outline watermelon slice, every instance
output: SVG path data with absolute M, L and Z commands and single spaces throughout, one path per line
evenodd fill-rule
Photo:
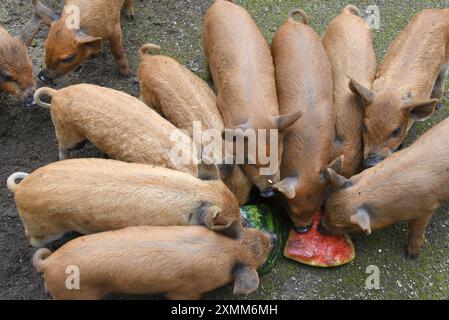
M 322 213 L 320 212 L 314 215 L 312 228 L 307 233 L 298 233 L 295 231 L 291 231 L 285 247 L 284 255 L 288 258 L 307 265 L 319 267 L 334 267 L 349 263 L 355 258 L 355 253 L 354 246 L 349 236 L 343 235 L 327 235 L 321 234 L 318 230 L 318 226 L 321 219 Z
M 283 245 L 286 237 L 286 233 L 282 227 L 281 219 L 279 215 L 273 213 L 269 206 L 261 204 L 263 205 L 251 205 L 242 207 L 240 211 L 244 221 L 244 226 L 247 227 L 265 231 L 276 235 L 278 239 L 275 246 L 271 251 L 266 263 L 259 269 L 259 273 L 262 275 L 268 274 L 278 261 L 282 255 Z

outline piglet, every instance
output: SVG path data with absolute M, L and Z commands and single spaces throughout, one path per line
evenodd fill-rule
M 449 119 L 446 119 L 423 135 L 410 147 L 394 154 L 379 165 L 349 179 L 340 176 L 332 170 L 328 170 L 333 186 L 334 192 L 330 194 L 322 224 L 324 228 L 333 233 L 365 232 L 368 236 L 373 231 L 403 221 L 409 221 L 409 238 L 407 248 L 407 254 L 412 257 L 418 256 L 425 241 L 425 229 L 438 207 L 449 198 L 449 146 L 448 142 L 449 132 Z
M 359 172 L 363 161 L 363 139 L 362 135 L 363 115 L 363 110 L 360 99 L 350 90 L 350 78 L 354 79 L 370 90 L 375 77 L 377 65 L 371 30 L 368 25 L 361 17 L 361 12 L 357 7 L 349 5 L 335 18 L 331 21 L 322 39 L 322 43 L 328 55 L 332 68 L 334 88 L 334 103 L 336 107 L 336 124 L 331 162 L 343 154 L 344 162 L 340 173 L 348 178 Z
M 112 53 L 117 61 L 119 68 L 119 73 L 124 76 L 129 76 L 131 72 L 124 50 L 120 16 L 121 8 L 124 7 L 126 16 L 134 17 L 133 0 L 96 0 L 92 1 L 78 0 L 66 0 L 62 15 L 60 15 L 37 0 L 32 0 L 35 14 L 42 18 L 43 22 L 50 28 L 45 44 L 45 69 L 40 72 L 38 78 L 47 85 L 53 84 L 53 80 L 66 74 L 80 66 L 85 60 L 97 54 L 102 50 L 103 42 L 107 40 L 110 45 Z
M 254 229 L 244 229 L 241 239 L 232 239 L 198 226 L 182 227 L 156 227 L 142 226 L 85 236 L 71 241 L 52 254 L 48 249 L 39 249 L 32 259 L 37 271 L 44 274 L 46 287 L 53 299 L 84 299 L 88 300 L 99 299 L 110 293 L 145 294 L 165 293 L 168 298 L 179 300 L 200 298 L 202 294 L 230 283 L 234 283 L 234 294 L 248 294 L 256 290 L 259 284 L 259 277 L 256 269 L 265 263 L 275 237 Z M 67 271 L 68 266 L 75 266 L 79 272 L 79 287 L 75 290 L 66 287 Z
M 400 148 L 407 136 L 408 132 L 414 121 L 424 121 L 433 114 L 438 103 L 443 101 L 446 80 L 449 70 L 449 9 L 428 9 L 417 14 L 391 45 L 379 69 L 371 90 L 356 79 L 352 80 L 351 85 L 352 91 L 360 97 L 363 102 L 364 114 L 363 138 L 364 142 L 364 161 L 366 167 L 372 167 L 378 164 Z
M 36 103 L 42 107 L 50 109 L 58 141 L 61 161 L 70 157 L 70 151 L 82 147 L 87 140 L 114 159 L 134 163 L 149 164 L 166 167 L 186 172 L 193 175 L 197 175 L 197 166 L 195 162 L 197 155 L 195 147 L 190 138 L 138 99 L 119 91 L 88 84 L 80 84 L 57 90 L 49 88 L 41 88 L 36 91 L 35 96 Z M 50 96 L 51 104 L 43 101 L 43 96 Z
M 215 94 L 207 84 L 189 70 L 170 57 L 160 55 L 161 47 L 151 44 L 146 44 L 141 47 L 140 52 L 142 61 L 139 68 L 140 99 L 157 111 L 178 128 L 186 130 L 193 139 L 194 133 L 194 122 L 200 123 L 201 131 L 211 129 L 218 131 L 218 139 L 221 139 L 221 133 L 224 129 L 223 119 L 217 108 Z M 245 204 L 248 200 L 252 185 L 238 166 L 226 165 L 225 161 L 224 147 L 216 151 L 220 151 L 220 158 L 215 160 L 221 163 L 219 166 L 222 179 L 236 196 L 241 205 Z M 205 145 L 203 149 L 207 148 L 208 143 L 214 142 L 204 136 Z
M 281 113 L 291 113 L 300 112 L 304 115 L 289 128 L 284 131 L 284 150 L 281 168 L 281 181 L 274 185 L 274 189 L 284 194 L 286 201 L 286 208 L 294 225 L 299 232 L 307 231 L 312 222 L 313 214 L 319 211 L 322 202 L 325 189 L 328 184 L 325 174 L 330 156 L 335 125 L 335 108 L 333 102 L 333 92 L 332 69 L 326 53 L 317 34 L 308 24 L 308 20 L 303 10 L 295 9 L 289 15 L 287 20 L 278 31 L 273 39 L 272 50 L 276 71 L 276 80 L 279 103 Z M 338 159 L 332 166 L 336 166 L 342 161 Z
M 5 29 L 0 26 L 0 90 L 8 93 L 22 100 L 27 108 L 34 106 L 34 89 L 33 66 L 28 51 L 28 46 L 30 46 L 33 38 L 39 30 L 41 21 L 37 16 L 33 15 L 26 25 L 21 30 L 18 36 L 14 37 L 9 34 Z
M 274 194 L 272 185 L 280 180 L 279 167 L 282 154 L 282 134 L 278 134 L 286 129 L 302 115 L 298 112 L 283 116 L 279 116 L 273 61 L 268 44 L 254 21 L 248 12 L 233 1 L 221 0 L 216 0 L 206 13 L 204 20 L 203 43 L 205 53 L 217 93 L 217 105 L 223 117 L 225 127 L 232 130 L 234 135 L 241 139 L 245 137 L 246 149 L 243 170 L 260 191 L 262 196 L 271 198 Z M 250 154 L 249 149 L 257 150 L 257 154 Z M 264 155 L 267 155 L 270 163 L 265 163 Z M 277 135 L 276 139 L 271 138 L 274 131 Z
M 19 173 L 11 175 L 7 182 L 8 189 L 14 194 L 15 201 L 28 238 L 32 246 L 39 247 L 62 237 L 66 232 L 73 231 L 84 234 L 118 229 L 129 226 L 150 225 L 156 226 L 203 225 L 214 231 L 226 231 L 231 236 L 237 236 L 240 231 L 240 213 L 238 204 L 236 199 L 219 178 L 218 170 L 215 165 L 200 164 L 200 179 L 189 174 L 165 168 L 139 164 L 131 164 L 112 160 L 94 159 L 79 159 L 58 162 L 39 169 L 31 174 Z

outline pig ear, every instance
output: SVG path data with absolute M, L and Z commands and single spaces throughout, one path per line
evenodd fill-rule
M 84 33 L 81 32 L 77 34 L 76 39 L 77 43 L 85 46 L 92 50 L 93 52 L 97 52 L 101 51 L 103 43 L 103 39 L 100 37 L 93 37 Z
M 18 36 L 19 39 L 28 47 L 31 45 L 32 41 L 39 30 L 41 22 L 41 20 L 37 15 L 33 14 L 31 18 L 27 23 L 21 30 Z
M 351 216 L 350 220 L 352 223 L 357 225 L 364 231 L 366 235 L 370 235 L 372 231 L 371 228 L 370 216 L 366 209 L 360 208 L 359 207 L 356 214 L 352 216 Z
M 363 86 L 353 79 L 350 79 L 349 87 L 352 92 L 357 96 L 361 98 L 364 103 L 364 106 L 366 106 L 373 102 L 374 96 L 374 92 L 367 88 Z
M 276 124 L 279 131 L 282 131 L 286 129 L 294 123 L 303 115 L 302 111 L 298 111 L 287 115 L 279 116 L 275 117 L 274 120 Z
M 227 132 L 231 132 L 233 136 L 235 136 L 243 134 L 249 129 L 250 129 L 250 125 L 249 125 L 248 121 L 245 122 L 232 128 L 226 128 L 222 133 L 222 138 L 225 139 L 226 139 L 226 134 Z
M 439 101 L 438 99 L 430 99 L 432 100 L 422 102 L 414 103 L 407 105 L 404 109 L 405 112 L 409 114 L 414 121 L 424 121 L 430 117 L 434 112 Z
M 326 170 L 323 170 L 321 173 L 321 179 L 322 183 L 327 184 L 331 183 L 330 176 L 327 170 L 327 169 L 331 169 L 336 173 L 340 174 L 342 171 L 344 159 L 344 155 L 342 155 L 336 159 L 331 163 L 327 166 Z
M 257 271 L 245 265 L 238 264 L 233 273 L 234 275 L 234 294 L 249 294 L 257 290 L 259 283 L 259 277 Z
M 230 238 L 235 239 L 237 240 L 241 238 L 243 232 L 243 228 L 242 223 L 240 220 L 235 220 L 237 221 L 232 222 L 230 226 L 221 231 L 215 229 L 218 227 L 212 228 L 212 230 L 217 231 L 222 234 Z
M 344 159 L 344 155 L 342 155 L 336 159 L 330 164 L 329 164 L 327 168 L 330 169 L 331 169 L 338 173 L 341 173 L 343 167 Z
M 287 199 L 291 199 L 295 198 L 296 194 L 296 189 L 299 183 L 299 178 L 295 176 L 291 176 L 293 177 L 288 177 L 282 180 L 273 186 L 273 189 L 276 190 L 284 195 Z
M 198 166 L 198 177 L 202 180 L 206 180 L 204 181 L 211 180 L 220 180 L 220 173 L 218 168 L 217 165 L 212 162 L 213 161 L 204 157 L 203 158 L 201 162 Z M 207 164 L 208 161 L 211 164 Z
M 337 174 L 333 169 L 329 168 L 326 170 L 325 177 L 327 183 L 331 185 L 336 191 L 339 190 L 352 186 L 353 184 L 350 180 L 342 176 Z
M 41 19 L 42 19 L 43 23 L 47 25 L 47 26 L 51 26 L 52 22 L 56 21 L 60 19 L 60 17 L 56 12 L 49 8 L 43 5 L 40 1 L 36 0 L 32 0 L 32 3 L 35 15 L 36 15 Z

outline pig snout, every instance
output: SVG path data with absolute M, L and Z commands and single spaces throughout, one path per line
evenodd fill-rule
M 54 79 L 48 75 L 46 71 L 44 70 L 42 70 L 38 75 L 38 79 L 46 85 L 52 86 L 54 83 Z
M 265 189 L 260 192 L 260 195 L 264 198 L 271 198 L 275 196 L 275 193 L 273 187 L 269 187 Z
M 303 234 L 308 233 L 311 229 L 313 225 L 311 223 L 310 225 L 304 226 L 298 226 L 294 228 L 297 233 Z
M 384 160 L 385 160 L 385 158 L 381 156 L 375 155 L 369 155 L 365 160 L 365 166 L 366 168 L 370 168 L 374 167 L 380 163 Z
M 323 220 L 321 220 L 317 227 L 317 231 L 322 235 L 326 236 L 330 236 L 331 234 L 326 228 L 324 225 Z
M 34 97 L 34 92 L 33 88 L 30 88 L 26 90 L 23 97 L 23 102 L 26 108 L 31 108 L 37 105 L 36 104 Z

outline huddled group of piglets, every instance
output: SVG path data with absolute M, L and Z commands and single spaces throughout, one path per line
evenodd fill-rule
M 264 264 L 276 239 L 275 235 L 243 227 L 239 207 L 247 202 L 254 185 L 265 198 L 281 193 L 288 214 L 297 232 L 308 232 L 314 214 L 325 206 L 321 228 L 333 234 L 371 231 L 402 221 L 409 221 L 410 231 L 407 254 L 418 256 L 424 241 L 425 228 L 440 203 L 449 198 L 449 120 L 444 121 L 425 134 L 410 147 L 399 151 L 413 122 L 426 120 L 442 102 L 449 65 L 449 9 L 429 9 L 418 14 L 392 44 L 381 66 L 377 67 L 371 31 L 357 7 L 349 5 L 332 21 L 321 39 L 309 25 L 307 16 L 299 9 L 293 10 L 275 35 L 271 48 L 249 13 L 233 1 L 215 0 L 204 17 L 203 44 L 215 90 L 185 67 L 171 58 L 161 55 L 159 46 L 147 43 L 140 48 L 141 62 L 138 75 L 141 90 L 139 99 L 122 92 L 89 84 L 80 84 L 57 90 L 46 86 L 35 90 L 31 61 L 26 48 L 43 23 L 50 27 L 45 44 L 45 68 L 38 75 L 39 81 L 51 86 L 55 79 L 76 69 L 88 58 L 99 53 L 107 39 L 123 77 L 131 74 L 122 43 L 120 12 L 123 7 L 128 18 L 134 17 L 133 0 L 66 0 L 63 14 L 59 15 L 37 0 L 31 0 L 34 9 L 32 17 L 16 39 L 0 27 L 0 89 L 23 98 L 28 106 L 35 104 L 50 110 L 59 146 L 59 162 L 43 167 L 30 174 L 18 172 L 8 178 L 7 185 L 13 194 L 27 237 L 33 247 L 40 247 L 33 259 L 36 269 L 44 274 L 47 290 L 55 299 L 99 299 L 110 293 L 148 294 L 165 293 L 170 299 L 197 299 L 207 291 L 234 282 L 234 293 L 247 294 L 257 289 L 259 282 L 257 269 Z M 247 130 L 275 130 L 279 132 L 276 151 L 270 139 L 263 139 L 267 152 L 277 152 L 279 166 L 273 175 L 262 175 L 260 170 L 267 165 L 246 155 L 242 165 L 215 164 L 205 159 L 197 165 L 192 157 L 201 152 L 192 141 L 195 120 L 205 129 L 232 130 L 235 140 Z M 82 147 L 87 140 L 113 159 L 69 159 L 72 151 Z M 67 243 L 53 253 L 44 247 L 71 231 L 88 234 Z M 192 161 L 185 163 L 174 162 L 169 153 L 182 142 L 191 151 Z M 80 286 L 74 290 L 66 286 L 67 266 L 78 266 L 80 274 Z M 80 29 L 70 28 L 73 11 L 66 8 L 79 7 Z M 176 129 L 184 129 L 176 142 L 170 137 Z

